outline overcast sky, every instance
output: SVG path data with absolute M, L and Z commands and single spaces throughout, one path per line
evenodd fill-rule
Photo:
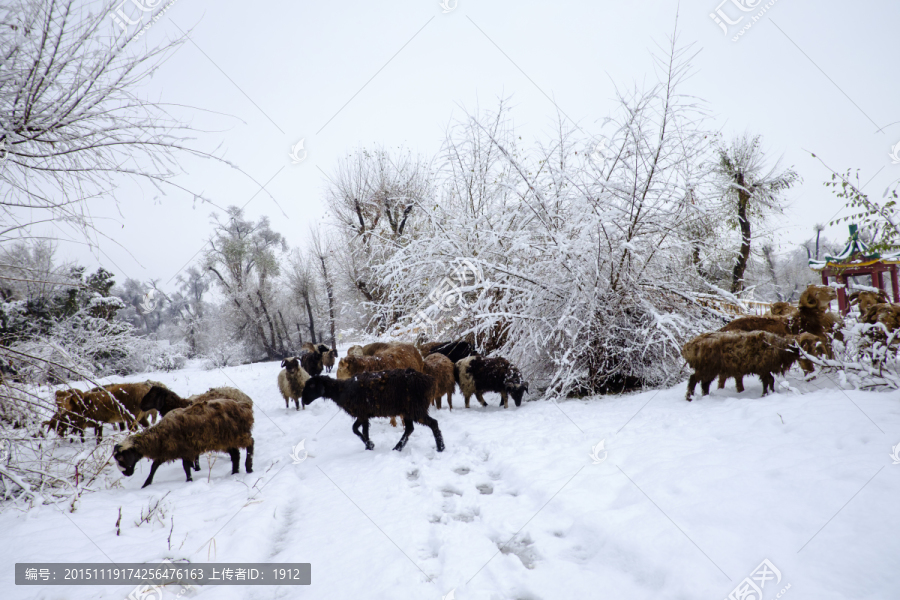
M 865 191 L 877 198 L 900 174 L 888 153 L 900 140 L 900 80 L 896 44 L 900 3 L 777 0 L 735 43 L 732 39 L 767 3 L 754 0 L 728 0 L 717 7 L 730 20 L 744 19 L 724 32 L 711 17 L 718 0 L 620 2 L 598 1 L 517 2 L 446 0 L 453 9 L 445 13 L 438 0 L 390 2 L 239 2 L 235 0 L 177 0 L 136 43 L 154 45 L 193 27 L 190 38 L 139 92 L 155 100 L 204 110 L 177 109 L 176 114 L 204 130 L 193 145 L 209 150 L 217 148 L 246 174 L 215 164 L 188 160 L 180 183 L 203 192 L 221 206 L 245 204 L 248 217 L 267 215 L 292 246 L 303 244 L 310 225 L 325 218 L 323 171 L 331 174 L 338 160 L 360 146 L 408 147 L 429 157 L 439 149 L 447 123 L 465 109 L 494 108 L 499 97 L 512 97 L 514 121 L 526 138 L 551 135 L 558 108 L 588 133 L 600 133 L 603 118 L 615 111 L 615 90 L 655 81 L 652 53 L 672 33 L 677 13 L 680 41 L 700 51 L 693 64 L 695 74 L 682 90 L 706 101 L 714 119 L 709 124 L 729 136 L 746 131 L 760 134 L 771 157 L 795 168 L 805 181 L 786 195 L 791 205 L 776 234 L 782 252 L 811 236 L 814 223 L 828 221 L 843 205 L 822 183 L 831 175 L 808 151 L 814 152 L 836 171 L 859 168 Z M 195 262 L 209 232 L 212 208 L 176 191 L 162 197 L 154 188 L 129 184 L 118 190 L 117 201 L 91 204 L 106 239 L 92 252 L 82 245 L 62 244 L 63 255 L 94 268 L 100 264 L 123 278 L 159 279 L 163 290 L 186 263 Z M 291 164 L 290 148 L 302 138 L 308 155 L 300 164 Z M 826 230 L 828 237 L 845 239 L 846 224 Z M 274 198 L 259 192 L 262 183 Z M 740 2 L 755 9 L 741 12 Z

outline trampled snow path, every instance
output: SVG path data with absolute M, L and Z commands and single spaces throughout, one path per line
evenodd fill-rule
M 766 558 L 781 572 L 781 582 L 768 581 L 762 598 L 769 600 L 790 584 L 782 598 L 893 598 L 900 589 L 900 464 L 891 464 L 891 447 L 900 443 L 900 398 L 891 394 L 842 391 L 827 381 L 797 382 L 762 400 L 760 382 L 748 377 L 746 392 L 738 396 L 732 386 L 690 403 L 684 401 L 684 384 L 660 391 L 555 404 L 540 401 L 503 411 L 492 393 L 489 407 L 465 409 L 457 396 L 454 411 L 435 411 L 448 449 L 437 454 L 430 430 L 418 425 L 403 453 L 390 450 L 402 434 L 383 420 L 372 424 L 373 453 L 350 431 L 351 419 L 326 400 L 317 400 L 305 411 L 286 410 L 275 385 L 278 362 L 208 372 L 197 369 L 143 375 L 129 380 L 158 379 L 184 395 L 216 385 L 237 385 L 256 401 L 255 473 L 232 476 L 227 456 L 202 460 L 203 469 L 188 485 L 179 464 L 162 466 L 150 488 L 140 490 L 149 468 L 148 460 L 118 488 L 85 495 L 74 513 L 64 515 L 54 506 L 0 514 L 3 598 L 124 599 L 133 587 L 15 587 L 12 579 L 14 562 L 159 562 L 167 558 L 193 561 L 311 562 L 312 587 L 204 586 L 186 596 L 209 599 L 350 598 L 440 599 L 454 589 L 455 599 L 680 598 L 724 598 Z M 161 504 L 164 518 L 137 526 L 140 513 L 169 492 Z M 308 458 L 294 465 L 291 449 L 303 440 Z M 114 531 L 119 506 L 123 514 L 121 537 Z

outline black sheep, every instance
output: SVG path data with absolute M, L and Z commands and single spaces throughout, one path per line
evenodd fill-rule
M 516 406 L 520 406 L 524 393 L 528 391 L 528 382 L 523 382 L 519 370 L 503 357 L 488 358 L 475 356 L 459 360 L 454 367 L 454 377 L 464 395 L 465 405 L 468 409 L 470 397 L 474 394 L 482 406 L 487 405 L 482 396 L 482 392 L 498 392 L 501 396 L 501 406 L 508 409 L 508 395 L 512 397 Z
M 455 363 L 467 357 L 474 356 L 478 354 L 470 343 L 463 340 L 456 340 L 458 341 L 448 342 L 431 348 L 429 354 L 439 353 L 448 357 L 451 361 Z
M 323 358 L 323 354 L 319 351 L 311 351 L 307 350 L 300 353 L 300 365 L 310 376 L 320 375 L 324 369 Z
M 349 379 L 336 380 L 326 376 L 314 376 L 307 381 L 302 393 L 302 402 L 304 406 L 321 397 L 326 397 L 332 400 L 341 408 L 356 419 L 352 427 L 353 431 L 365 444 L 367 450 L 372 450 L 374 445 L 369 438 L 369 418 L 401 416 L 405 428 L 403 435 L 393 450 L 401 451 L 407 442 L 416 422 L 430 427 L 433 432 L 438 453 L 444 451 L 444 442 L 436 420 L 428 415 L 431 388 L 434 382 L 432 377 L 408 368 L 359 373 Z

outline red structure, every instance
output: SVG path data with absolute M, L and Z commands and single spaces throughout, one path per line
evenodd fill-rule
M 886 292 L 884 274 L 889 273 L 891 285 L 891 296 L 894 303 L 900 303 L 900 284 L 898 284 L 898 265 L 900 265 L 900 251 L 882 254 L 872 250 L 858 239 L 857 225 L 850 224 L 850 241 L 843 251 L 836 256 L 825 255 L 825 261 L 809 260 L 809 267 L 821 272 L 823 285 L 829 285 L 829 278 L 843 285 L 838 288 L 838 301 L 841 314 L 847 314 L 850 309 L 847 293 L 848 278 L 858 276 L 871 276 L 872 286 Z

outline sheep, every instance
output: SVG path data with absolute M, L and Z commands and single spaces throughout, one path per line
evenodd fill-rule
M 798 335 L 804 331 L 812 334 L 824 337 L 829 318 L 825 317 L 829 301 L 834 298 L 835 293 L 833 289 L 822 286 L 811 286 L 801 294 L 797 311 L 795 315 L 774 316 L 746 316 L 737 318 L 718 330 L 722 332 L 737 331 L 767 331 L 781 336 Z
M 132 435 L 114 447 L 114 456 L 119 468 L 125 476 L 131 476 L 138 461 L 145 457 L 153 460 L 149 476 L 141 488 L 151 485 L 156 471 L 161 464 L 181 459 L 187 482 L 192 481 L 191 468 L 196 457 L 205 452 L 220 451 L 229 453 L 232 461 L 232 475 L 239 472 L 240 448 L 246 448 L 245 471 L 252 474 L 252 460 L 254 448 L 254 441 L 252 436 L 253 416 L 252 404 L 224 398 L 217 398 L 195 403 L 185 408 L 173 409 L 156 424 L 143 432 Z
M 324 346 L 320 346 L 320 348 L 325 348 L 322 352 L 322 359 L 323 365 L 327 373 L 330 373 L 335 365 L 338 355 L 338 351 L 335 349 L 331 349 Z
M 112 394 L 101 388 L 96 388 L 87 392 L 80 392 L 68 394 L 63 398 L 64 412 L 70 425 L 80 432 L 81 441 L 84 442 L 84 429 L 89 425 L 93 427 L 98 445 L 102 440 L 103 423 L 124 423 L 130 431 L 135 429 L 136 417 Z
M 823 342 L 827 357 L 832 357 L 828 335 L 841 339 L 840 327 L 844 326 L 840 318 L 827 310 L 830 303 L 836 296 L 835 289 L 824 286 L 810 285 L 800 296 L 798 308 L 785 303 L 775 303 L 772 308 L 781 314 L 775 315 L 739 317 L 718 330 L 719 332 L 754 331 L 766 331 L 782 337 L 796 336 L 805 332 L 817 336 Z M 719 376 L 718 388 L 722 390 L 728 377 L 724 373 Z
M 512 396 L 516 406 L 520 406 L 524 393 L 528 391 L 528 382 L 523 382 L 519 370 L 506 359 L 501 357 L 488 358 L 477 356 L 464 358 L 456 363 L 454 367 L 454 378 L 464 396 L 466 408 L 469 408 L 470 397 L 474 394 L 482 406 L 487 405 L 482 396 L 482 392 L 499 392 L 501 396 L 501 404 L 504 408 L 508 408 L 508 395 Z
M 888 303 L 877 303 L 867 307 L 866 311 L 861 318 L 861 322 L 869 324 L 880 324 L 884 326 L 888 333 L 893 332 L 900 327 L 900 305 L 896 305 Z
M 230 387 L 224 387 L 210 388 L 207 392 L 193 395 L 187 398 L 182 398 L 177 394 L 167 388 L 159 386 L 153 386 L 142 399 L 141 406 L 142 410 L 156 409 L 162 417 L 174 409 L 185 408 L 195 403 L 218 398 L 225 398 L 248 404 L 252 407 L 252 399 L 244 393 L 236 388 Z
M 57 435 L 61 437 L 65 436 L 69 427 L 76 428 L 73 422 L 73 418 L 77 419 L 77 415 L 73 415 L 69 408 L 74 408 L 75 404 L 83 401 L 83 391 L 74 388 L 70 388 L 65 390 L 57 390 L 55 393 L 55 401 L 57 408 L 56 414 L 48 421 L 43 424 L 48 425 L 48 430 L 56 431 Z
M 329 398 L 350 415 L 356 418 L 351 430 L 364 442 L 366 450 L 374 450 L 374 445 L 369 438 L 369 419 L 376 417 L 402 417 L 405 432 L 393 450 L 402 451 L 417 422 L 432 429 L 438 453 L 444 451 L 444 443 L 437 421 L 428 415 L 429 394 L 434 384 L 433 378 L 409 368 L 368 373 L 360 373 L 349 379 L 340 380 L 322 376 L 311 377 L 305 385 L 301 400 L 305 406 L 321 397 Z
M 358 345 L 355 345 L 350 347 L 347 351 L 347 356 L 364 356 L 363 347 Z
M 468 357 L 477 356 L 478 354 L 470 343 L 464 340 L 456 340 L 458 341 L 449 342 L 439 345 L 431 349 L 429 353 L 439 353 L 448 357 L 452 362 L 456 363 L 461 360 Z
M 278 386 L 288 409 L 291 398 L 295 404 L 296 410 L 300 410 L 300 404 L 299 400 L 304 386 L 310 375 L 300 366 L 299 359 L 295 357 L 291 357 L 283 360 L 281 364 L 283 368 L 278 375 Z
M 371 356 L 376 354 L 376 353 L 389 347 L 393 344 L 389 343 L 381 342 L 375 342 L 366 345 L 362 347 L 363 354 L 366 356 Z
M 682 349 L 682 355 L 693 370 L 687 385 L 686 400 L 690 401 L 697 383 L 701 383 L 702 395 L 708 395 L 711 381 L 718 376 L 735 377 L 738 392 L 743 392 L 742 376 L 748 374 L 757 374 L 763 382 L 763 396 L 774 389 L 774 373 L 782 374 L 790 368 L 799 355 L 794 340 L 765 331 L 719 331 L 702 334 L 687 342 Z
M 300 353 L 300 363 L 303 369 L 310 375 L 317 375 L 321 374 L 324 368 L 322 352 L 321 354 L 317 349 L 312 351 L 306 350 Z
M 434 379 L 435 383 L 430 395 L 431 402 L 436 405 L 436 409 L 441 409 L 442 400 L 442 396 L 446 395 L 449 409 L 452 410 L 452 396 L 455 390 L 454 367 L 454 363 L 448 358 L 441 354 L 431 354 L 424 359 L 424 373 L 430 376 Z
M 424 362 L 419 352 L 414 346 L 407 344 L 395 344 L 383 348 L 375 355 L 361 356 L 354 356 L 348 355 L 340 359 L 336 375 L 336 379 L 347 379 L 360 372 L 373 372 L 391 369 L 411 368 L 422 373 L 424 369 Z
M 860 315 L 863 315 L 867 312 L 868 308 L 877 304 L 887 304 L 889 301 L 886 292 L 882 290 L 875 292 L 866 290 L 854 292 L 849 296 L 849 304 L 858 306 Z
M 427 357 L 428 355 L 432 354 L 433 349 L 451 343 L 447 341 L 437 342 L 426 342 L 422 341 L 415 344 L 419 350 L 423 357 Z

